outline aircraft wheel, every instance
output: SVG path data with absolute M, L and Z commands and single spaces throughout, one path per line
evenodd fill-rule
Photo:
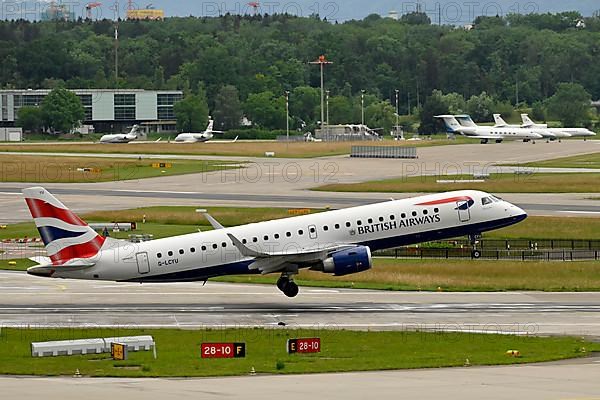
M 297 296 L 299 292 L 299 288 L 297 284 L 295 282 L 291 281 L 285 286 L 285 287 L 283 291 L 284 294 L 288 297 L 292 298 Z
M 277 286 L 280 291 L 284 292 L 286 287 L 289 283 L 289 278 L 285 276 L 283 276 L 279 278 L 277 282 Z
M 481 252 L 478 250 L 473 250 L 472 253 L 472 258 L 475 259 L 479 259 L 481 256 Z

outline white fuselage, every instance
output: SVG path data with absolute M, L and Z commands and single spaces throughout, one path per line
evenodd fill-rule
M 109 144 L 128 143 L 137 139 L 137 135 L 127 134 L 116 134 L 112 135 L 105 135 L 101 137 L 100 142 L 101 143 Z
M 533 140 L 543 138 L 540 134 L 531 129 L 516 127 L 518 128 L 500 127 L 490 127 L 478 126 L 476 127 L 462 127 L 456 130 L 466 137 L 470 137 L 478 139 L 497 140 L 497 141 L 508 140 Z
M 94 257 L 95 265 L 90 268 L 73 271 L 57 270 L 53 277 L 64 278 L 151 282 L 196 281 L 222 275 L 253 273 L 248 267 L 254 260 L 241 254 L 228 235 L 233 235 L 250 248 L 267 252 L 293 252 L 324 248 L 337 244 L 352 244 L 368 246 L 372 250 L 377 250 L 433 240 L 480 233 L 513 224 L 525 218 L 527 214 L 516 206 L 480 191 L 459 191 L 419 197 L 252 224 L 168 238 L 137 244 L 116 240 L 107 240 L 98 255 Z
M 184 133 L 180 134 L 175 138 L 175 142 L 180 143 L 193 143 L 206 142 L 213 139 L 214 135 L 209 132 L 204 132 L 202 133 Z

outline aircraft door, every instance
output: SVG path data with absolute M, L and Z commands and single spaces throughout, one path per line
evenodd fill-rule
M 470 219 L 470 209 L 468 201 L 464 200 L 460 200 L 462 201 L 457 201 L 457 208 L 459 220 L 461 222 L 468 222 Z
M 148 253 L 144 252 L 142 253 L 138 253 L 137 252 L 136 257 L 138 268 L 138 272 L 141 274 L 146 274 L 150 272 L 150 268 L 149 264 Z
M 317 229 L 315 225 L 311 225 L 308 227 L 309 233 L 309 237 L 312 239 L 317 239 L 318 235 L 317 234 Z

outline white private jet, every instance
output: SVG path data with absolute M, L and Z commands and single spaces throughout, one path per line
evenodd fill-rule
M 100 143 L 105 144 L 109 144 L 130 143 L 138 138 L 139 125 L 134 125 L 131 129 L 129 133 L 125 134 L 115 134 L 105 135 L 100 138 Z
M 512 125 L 507 123 L 501 116 L 501 114 L 494 114 L 495 127 L 514 128 L 521 128 L 530 129 L 539 134 L 543 137 L 551 141 L 557 140 L 561 141 L 561 139 L 570 137 L 573 135 L 557 130 L 552 130 L 548 128 L 546 124 L 525 124 L 525 122 L 521 125 Z
M 178 135 L 175 139 L 175 143 L 199 143 L 206 142 L 213 139 L 215 133 L 224 133 L 223 131 L 219 131 L 213 130 L 214 122 L 212 119 L 209 119 L 209 123 L 206 130 L 200 133 L 182 133 Z M 236 142 L 238 138 L 237 137 L 231 142 Z
M 130 282 L 180 282 L 203 281 L 223 275 L 258 274 L 281 274 L 276 286 L 288 297 L 295 297 L 299 290 L 293 279 L 300 269 L 309 269 L 340 276 L 362 272 L 372 268 L 372 251 L 422 242 L 467 235 L 474 237 L 484 232 L 516 224 L 528 217 L 524 210 L 485 192 L 469 190 L 435 194 L 382 203 L 227 228 L 208 215 L 207 218 L 215 230 L 133 244 L 127 241 L 100 236 L 82 220 L 41 186 L 22 190 L 24 197 L 46 248 L 48 257 L 34 258 L 39 265 L 29 268 L 27 274 L 43 277 Z M 472 257 L 479 257 L 480 253 L 475 250 Z
M 545 129 L 550 132 L 554 134 L 563 135 L 569 135 L 564 137 L 583 137 L 585 141 L 587 137 L 597 136 L 594 132 L 585 128 L 548 128 L 546 124 L 537 124 L 531 120 L 527 114 L 521 114 L 522 121 L 524 127 L 540 128 Z
M 521 140 L 527 142 L 542 138 L 542 136 L 530 129 L 521 128 L 490 127 L 477 125 L 467 116 L 458 116 L 462 122 L 461 124 L 455 115 L 439 115 L 434 117 L 443 119 L 447 129 L 448 133 L 453 134 L 458 133 L 466 137 L 476 139 L 480 139 L 482 144 L 486 144 L 491 140 L 500 143 L 505 140 Z

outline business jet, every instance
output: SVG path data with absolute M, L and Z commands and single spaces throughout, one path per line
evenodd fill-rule
M 539 134 L 544 138 L 550 141 L 554 141 L 556 140 L 561 141 L 561 139 L 571 137 L 572 135 L 561 131 L 548 129 L 547 124 L 527 124 L 523 123 L 523 125 L 511 125 L 506 122 L 501 116 L 501 114 L 494 114 L 495 127 L 514 128 L 521 128 L 530 129 Z
M 565 137 L 583 137 L 585 141 L 588 137 L 592 137 L 597 135 L 594 132 L 585 128 L 548 128 L 546 124 L 537 124 L 531 120 L 527 114 L 521 114 L 522 121 L 524 127 L 543 128 L 552 133 L 556 134 L 569 135 Z
M 513 128 L 497 127 L 479 126 L 474 123 L 468 118 L 471 123 L 463 124 L 459 123 L 456 117 L 452 115 L 439 115 L 434 117 L 443 119 L 448 133 L 453 134 L 458 133 L 466 137 L 480 140 L 482 144 L 487 144 L 490 140 L 494 140 L 497 144 L 505 140 L 522 140 L 525 142 L 534 141 L 543 137 L 531 129 L 521 128 Z
M 300 289 L 293 279 L 300 269 L 309 269 L 339 276 L 353 274 L 368 270 L 372 267 L 372 251 L 422 242 L 467 235 L 473 239 L 484 232 L 516 224 L 526 218 L 527 214 L 518 207 L 487 193 L 469 190 L 435 194 L 412 198 L 226 228 L 208 214 L 207 218 L 215 230 L 137 243 L 100 236 L 82 220 L 45 189 L 41 187 L 23 189 L 23 194 L 46 249 L 48 257 L 33 258 L 39 264 L 28 269 L 28 274 L 43 277 L 130 282 L 180 282 L 203 281 L 223 275 L 258 274 L 281 274 L 276 286 L 288 297 L 295 297 Z M 481 254 L 474 250 L 473 257 L 478 258 Z
M 128 143 L 137 139 L 138 137 L 139 125 L 134 125 L 131 129 L 129 133 L 125 134 L 117 134 L 105 135 L 100 138 L 100 143 L 105 144 L 111 144 Z
M 206 130 L 200 133 L 181 133 L 175 138 L 175 142 L 180 143 L 199 143 L 206 142 L 213 139 L 215 133 L 225 133 L 221 131 L 217 131 L 213 130 L 214 122 L 212 119 L 209 119 L 209 123 Z M 237 137 L 234 141 L 237 141 Z

